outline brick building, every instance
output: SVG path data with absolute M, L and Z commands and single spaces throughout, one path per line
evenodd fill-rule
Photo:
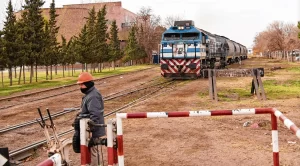
M 122 7 L 122 2 L 104 2 L 102 3 L 97 3 L 77 4 L 63 5 L 63 8 L 56 8 L 56 12 L 59 16 L 57 18 L 57 24 L 60 28 L 58 34 L 58 39 L 60 42 L 62 34 L 68 41 L 72 36 L 79 34 L 82 28 L 86 22 L 86 18 L 88 17 L 88 13 L 94 6 L 97 13 L 105 4 L 107 8 L 107 13 L 106 18 L 108 19 L 108 23 L 112 22 L 112 20 L 116 20 L 119 30 L 119 38 L 121 41 L 126 41 L 128 37 L 129 27 L 136 17 L 136 14 Z M 49 19 L 49 12 L 50 8 L 42 8 L 43 14 L 46 19 Z M 21 11 L 16 13 L 17 18 L 21 16 Z M 124 46 L 124 42 L 120 44 Z

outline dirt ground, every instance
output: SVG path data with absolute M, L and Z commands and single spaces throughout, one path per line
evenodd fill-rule
M 272 152 L 272 141 L 270 121 L 270 115 L 253 115 L 249 116 L 229 116 L 207 117 L 182 118 L 140 119 L 127 119 L 123 121 L 125 165 L 132 166 L 166 166 L 179 165 L 190 166 L 201 165 L 224 166 L 247 165 L 251 166 L 264 165 L 273 165 Z M 258 101 L 255 97 L 244 98 L 231 101 L 222 101 L 216 102 L 210 101 L 208 95 L 204 97 L 198 94 L 208 93 L 208 81 L 204 79 L 189 81 L 184 81 L 171 91 L 146 101 L 131 108 L 127 112 L 193 111 L 198 110 L 209 110 L 266 107 L 274 107 L 282 112 L 299 127 L 300 125 L 300 98 L 282 99 L 262 101 Z M 279 121 L 279 147 L 280 165 L 289 166 L 295 166 L 300 165 L 300 140 Z M 99 86 L 100 90 L 107 93 L 111 93 L 120 87 L 132 85 L 139 81 L 145 77 L 151 79 L 159 77 L 159 67 L 151 72 L 144 73 L 128 82 L 121 79 L 117 79 L 109 81 L 112 86 Z M 251 83 L 251 78 L 236 78 L 217 79 L 217 87 L 218 91 L 224 88 L 230 89 L 232 87 L 244 87 Z M 47 106 L 56 109 L 80 103 L 81 93 L 63 97 L 69 101 L 67 105 L 62 106 L 61 99 L 57 99 L 47 102 Z M 5 113 L 1 112 L 1 124 L 3 124 L 3 114 L 8 115 L 12 115 L 13 120 L 20 121 L 25 115 L 18 115 L 22 112 L 32 110 L 36 104 L 31 104 L 27 109 L 23 108 Z M 269 60 L 255 59 L 250 59 L 243 62 L 246 67 L 253 66 L 259 67 L 264 66 L 270 68 L 275 65 Z M 46 158 L 45 150 L 40 149 L 35 157 L 23 165 L 33 166 L 42 161 Z M 72 165 L 80 165 L 80 155 L 71 152 Z M 252 124 L 265 124 L 260 127 L 243 127 L 244 122 L 252 122 Z M 281 74 L 280 76 L 271 79 L 283 79 Z M 34 109 L 30 116 L 37 115 Z M 104 156 L 106 156 L 106 149 L 104 149 Z M 270 79 L 267 76 L 262 79 Z M 240 66 L 231 66 L 237 68 Z

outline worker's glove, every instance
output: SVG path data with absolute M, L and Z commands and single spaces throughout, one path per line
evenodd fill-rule
M 95 139 L 91 138 L 88 143 L 88 147 L 90 148 L 94 146 L 94 140 Z
M 88 144 L 88 146 L 89 148 L 94 146 L 97 145 L 103 145 L 107 146 L 107 139 L 105 138 L 91 138 Z
M 99 140 L 99 138 L 90 138 L 88 145 L 89 148 L 94 146 L 98 144 Z

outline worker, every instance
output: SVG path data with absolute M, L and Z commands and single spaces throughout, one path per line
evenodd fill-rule
M 81 105 L 81 110 L 80 114 L 89 114 L 89 118 L 95 123 L 98 124 L 104 124 L 104 104 L 102 96 L 99 91 L 95 88 L 92 75 L 87 72 L 83 72 L 79 75 L 77 83 L 80 87 L 80 91 L 84 94 Z M 100 163 L 99 151 L 98 146 L 101 141 L 106 135 L 105 128 L 103 127 L 91 127 L 91 130 L 90 128 L 92 134 L 91 138 L 89 142 L 89 146 L 91 154 L 91 166 L 99 166 L 101 162 Z

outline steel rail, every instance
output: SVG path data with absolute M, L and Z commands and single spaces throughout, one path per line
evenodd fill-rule
M 130 91 L 129 92 L 120 94 L 120 92 L 117 92 L 115 93 L 104 97 L 104 101 L 107 101 L 112 100 L 119 97 L 126 96 L 126 95 L 134 93 L 142 90 L 147 89 L 164 84 L 170 82 L 168 81 L 166 82 L 164 82 L 153 85 L 146 87 L 141 88 Z M 0 129 L 0 134 L 16 129 L 33 124 L 37 123 L 37 121 L 36 120 L 32 120 L 27 122 L 26 122 L 15 125 L 5 128 Z M 66 110 L 52 114 L 53 119 L 54 118 L 65 114 L 70 113 L 77 110 L 80 110 L 80 106 L 77 106 L 73 108 L 70 108 Z M 46 116 L 42 118 L 46 119 L 45 120 L 49 118 L 50 117 Z M 119 94 L 120 95 L 115 96 L 113 95 L 118 94 Z M 37 119 L 40 120 L 40 119 L 41 118 Z M 124 91 L 120 91 L 122 92 Z
M 104 115 L 104 117 L 108 117 L 129 107 L 151 98 L 149 96 L 163 89 L 168 85 L 174 83 L 172 80 L 171 82 L 170 82 L 164 86 L 145 95 L 123 106 L 108 113 Z M 29 145 L 19 149 L 15 150 L 9 152 L 9 155 L 12 160 L 20 160 L 20 158 L 18 158 L 18 156 L 24 153 L 26 153 L 27 154 L 29 150 L 35 149 L 42 145 L 46 143 L 46 140 L 42 140 Z M 59 137 L 64 136 L 64 135 L 72 133 L 74 130 L 75 129 L 71 129 L 66 131 L 65 131 L 59 134 Z
M 29 121 L 15 125 L 5 128 L 0 129 L 0 134 L 16 129 L 26 126 L 36 123 L 38 122 L 36 120 L 32 120 L 30 121 Z M 51 117 L 54 118 L 65 114 L 68 113 L 81 109 L 79 108 L 72 108 L 59 112 L 52 114 Z M 44 120 L 50 119 L 48 118 L 50 117 L 46 116 L 42 118 L 44 118 Z M 41 120 L 39 117 L 37 120 Z

